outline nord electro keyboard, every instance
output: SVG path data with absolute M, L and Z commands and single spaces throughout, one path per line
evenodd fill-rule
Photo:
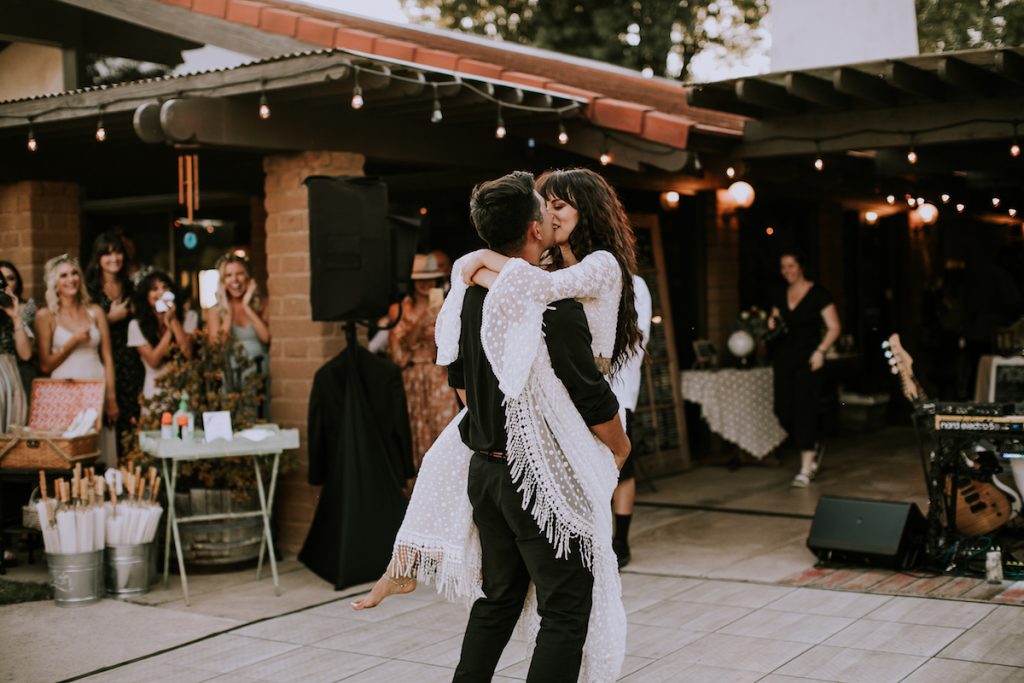
M 987 416 L 956 414 L 941 414 L 937 413 L 934 417 L 935 432 L 940 433 L 982 434 L 994 436 L 1024 436 L 1024 415 L 1011 415 Z

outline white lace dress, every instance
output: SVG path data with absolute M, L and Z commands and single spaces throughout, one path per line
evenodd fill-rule
M 612 453 L 590 432 L 552 368 L 543 334 L 543 315 L 550 302 L 576 297 L 583 304 L 591 331 L 595 358 L 611 359 L 622 282 L 620 266 L 610 252 L 595 252 L 574 266 L 550 274 L 519 259 L 512 259 L 499 275 L 483 303 L 482 345 L 505 397 L 508 462 L 513 477 L 523 495 L 524 507 L 534 516 L 560 558 L 570 552 L 571 539 L 577 539 L 583 562 L 594 574 L 593 603 L 579 680 L 598 683 L 617 679 L 625 655 L 626 624 L 616 558 L 612 548 L 610 499 L 618 479 Z M 467 491 L 469 461 L 473 453 L 462 443 L 458 427 L 465 410 L 450 423 L 424 457 L 417 483 L 394 548 L 395 573 L 433 584 L 448 599 L 470 602 L 483 596 L 479 540 Z M 466 288 L 461 278 L 461 259 L 453 265 L 452 288 L 437 319 L 438 364 L 447 365 L 458 357 L 462 307 Z M 533 643 L 540 623 L 532 588 L 520 622 L 529 643 Z

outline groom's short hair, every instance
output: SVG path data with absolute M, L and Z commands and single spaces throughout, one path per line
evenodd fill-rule
M 530 172 L 517 171 L 496 179 L 484 182 L 474 187 L 471 197 L 470 208 L 471 219 L 479 235 L 491 249 L 507 255 L 518 252 L 525 245 L 528 225 L 533 221 L 543 220 L 542 207 L 535 191 L 534 177 Z

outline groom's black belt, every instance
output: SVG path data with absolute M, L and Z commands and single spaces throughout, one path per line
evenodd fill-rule
M 506 457 L 506 452 L 502 451 L 479 451 L 475 451 L 476 454 L 489 459 L 495 460 L 499 460 L 503 461 Z

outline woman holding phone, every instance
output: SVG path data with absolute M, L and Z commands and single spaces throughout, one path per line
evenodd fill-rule
M 448 385 L 446 368 L 436 365 L 436 346 L 434 338 L 434 325 L 443 302 L 443 274 L 434 255 L 416 254 L 411 277 L 413 284 L 413 294 L 401 302 L 401 319 L 389 335 L 388 347 L 390 359 L 401 368 L 412 434 L 414 468 L 418 471 L 423 456 L 458 411 L 455 393 Z M 396 304 L 390 313 L 393 321 L 398 313 Z

